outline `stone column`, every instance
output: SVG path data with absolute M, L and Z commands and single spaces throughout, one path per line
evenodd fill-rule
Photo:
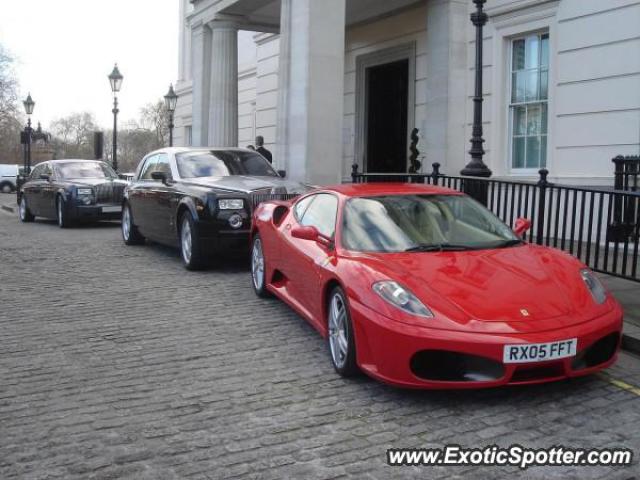
M 186 51 L 185 50 L 185 39 L 187 32 L 187 26 L 185 18 L 185 0 L 180 0 L 179 9 L 179 46 L 178 44 L 179 57 L 178 80 L 181 81 L 185 79 L 185 59 L 184 59 Z M 188 33 L 190 34 L 190 30 Z
M 426 131 L 422 132 L 426 138 L 426 155 L 430 162 L 440 162 L 444 173 L 457 174 L 467 161 L 468 140 L 465 136 L 465 114 L 467 102 L 466 84 L 468 75 L 467 66 L 467 48 L 466 33 L 468 29 L 468 11 L 469 3 L 465 0 L 430 0 L 427 5 L 427 62 Z
M 277 101 L 276 134 L 277 156 L 272 160 L 277 169 L 282 169 L 286 170 L 289 156 L 289 142 L 287 117 L 289 113 L 288 108 L 288 99 L 290 86 L 291 24 L 291 6 L 292 0 L 281 0 L 281 20 L 280 25 L 279 48 L 278 96 Z
M 209 110 L 209 85 L 211 66 L 211 30 L 200 21 L 191 25 L 192 39 L 191 38 L 192 68 L 192 79 L 193 83 L 192 92 L 192 146 L 206 146 L 208 142 Z
M 238 143 L 238 57 L 237 26 L 231 22 L 217 20 L 209 23 L 211 30 L 211 67 L 210 72 L 208 142 L 210 147 L 236 147 Z
M 278 153 L 282 158 L 277 160 L 279 166 L 284 164 L 289 179 L 320 184 L 339 182 L 341 177 L 343 148 L 342 136 L 344 92 L 345 18 L 345 0 L 282 0 L 281 19 L 281 41 L 278 111 Z

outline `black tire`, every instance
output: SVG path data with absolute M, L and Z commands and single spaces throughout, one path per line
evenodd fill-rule
M 261 298 L 269 298 L 273 295 L 266 289 L 266 270 L 265 266 L 266 262 L 263 247 L 262 240 L 259 234 L 257 234 L 253 237 L 251 252 L 251 272 L 253 289 L 256 295 Z
M 122 212 L 121 231 L 124 243 L 129 246 L 144 244 L 145 238 L 139 231 L 137 227 L 134 223 L 131 211 L 129 204 L 125 202 Z
M 19 209 L 19 215 L 20 219 L 23 223 L 27 223 L 35 221 L 35 217 L 29 210 L 26 198 L 23 193 L 20 198 Z
M 356 361 L 356 348 L 355 337 L 351 318 L 349 305 L 345 294 L 341 287 L 337 286 L 331 292 L 329 296 L 327 308 L 327 320 L 328 330 L 327 341 L 330 357 L 335 370 L 340 375 L 344 377 L 352 377 L 359 374 L 360 371 Z M 334 307 L 334 301 L 337 301 L 342 306 L 344 314 L 344 328 L 343 332 L 346 337 L 346 352 L 344 352 L 333 342 L 337 340 L 338 336 L 332 326 L 332 311 Z
M 0 184 L 0 192 L 5 193 L 11 193 L 15 190 L 13 184 L 12 184 L 9 182 L 4 182 Z
M 73 222 L 71 219 L 66 207 L 64 200 L 61 195 L 57 195 L 56 200 L 56 211 L 57 223 L 60 228 L 69 228 L 73 226 Z
M 186 211 L 180 216 L 179 231 L 179 241 L 181 257 L 184 265 L 187 270 L 196 271 L 205 269 L 209 266 L 210 260 L 202 246 L 199 236 L 198 226 L 190 212 Z

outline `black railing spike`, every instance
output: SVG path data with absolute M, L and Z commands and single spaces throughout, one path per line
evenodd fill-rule
M 440 170 L 440 163 L 436 162 L 432 164 L 431 183 L 434 185 L 438 185 L 438 180 L 441 175 Z
M 540 178 L 537 184 L 539 189 L 538 207 L 536 217 L 536 234 L 535 243 L 542 245 L 544 241 L 545 231 L 544 232 L 545 218 L 549 213 L 546 210 L 546 190 L 549 185 L 547 178 L 549 173 L 549 171 L 545 168 L 539 170 L 539 174 Z
M 547 186 L 549 183 L 547 179 L 549 172 L 547 169 L 544 168 L 539 170 L 539 177 L 538 186 Z
M 352 183 L 357 183 L 358 171 L 358 165 L 357 163 L 353 163 L 351 169 L 352 170 L 351 175 L 352 179 Z

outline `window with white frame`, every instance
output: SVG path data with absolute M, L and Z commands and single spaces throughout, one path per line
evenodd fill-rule
M 546 167 L 548 108 L 549 52 L 549 33 L 539 33 L 517 38 L 512 40 L 511 70 L 511 89 L 509 106 L 511 146 L 511 169 L 537 169 Z

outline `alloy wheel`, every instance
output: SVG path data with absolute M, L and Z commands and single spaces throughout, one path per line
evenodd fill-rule
M 330 303 L 329 322 L 329 340 L 332 359 L 337 368 L 342 368 L 345 364 L 347 358 L 349 345 L 348 338 L 346 305 L 341 295 L 335 293 L 332 298 Z
M 192 244 L 192 232 L 190 223 L 186 215 L 182 223 L 181 234 L 181 250 L 183 259 L 186 264 L 188 264 L 191 262 L 193 242 Z
M 19 211 L 20 219 L 24 221 L 26 218 L 27 207 L 26 206 L 26 201 L 23 194 L 21 199 L 19 207 Z
M 252 274 L 254 285 L 257 290 L 261 290 L 263 286 L 264 276 L 264 257 L 260 238 L 257 238 L 254 242 L 253 246 L 252 259 Z
M 62 227 L 63 225 L 63 210 L 62 199 L 59 199 L 57 203 L 57 211 L 58 225 Z
M 131 223 L 131 217 L 128 206 L 125 206 L 124 210 L 123 211 L 123 216 L 121 226 L 122 224 L 122 230 L 123 238 L 127 241 L 129 240 L 130 236 L 131 226 L 130 221 Z

